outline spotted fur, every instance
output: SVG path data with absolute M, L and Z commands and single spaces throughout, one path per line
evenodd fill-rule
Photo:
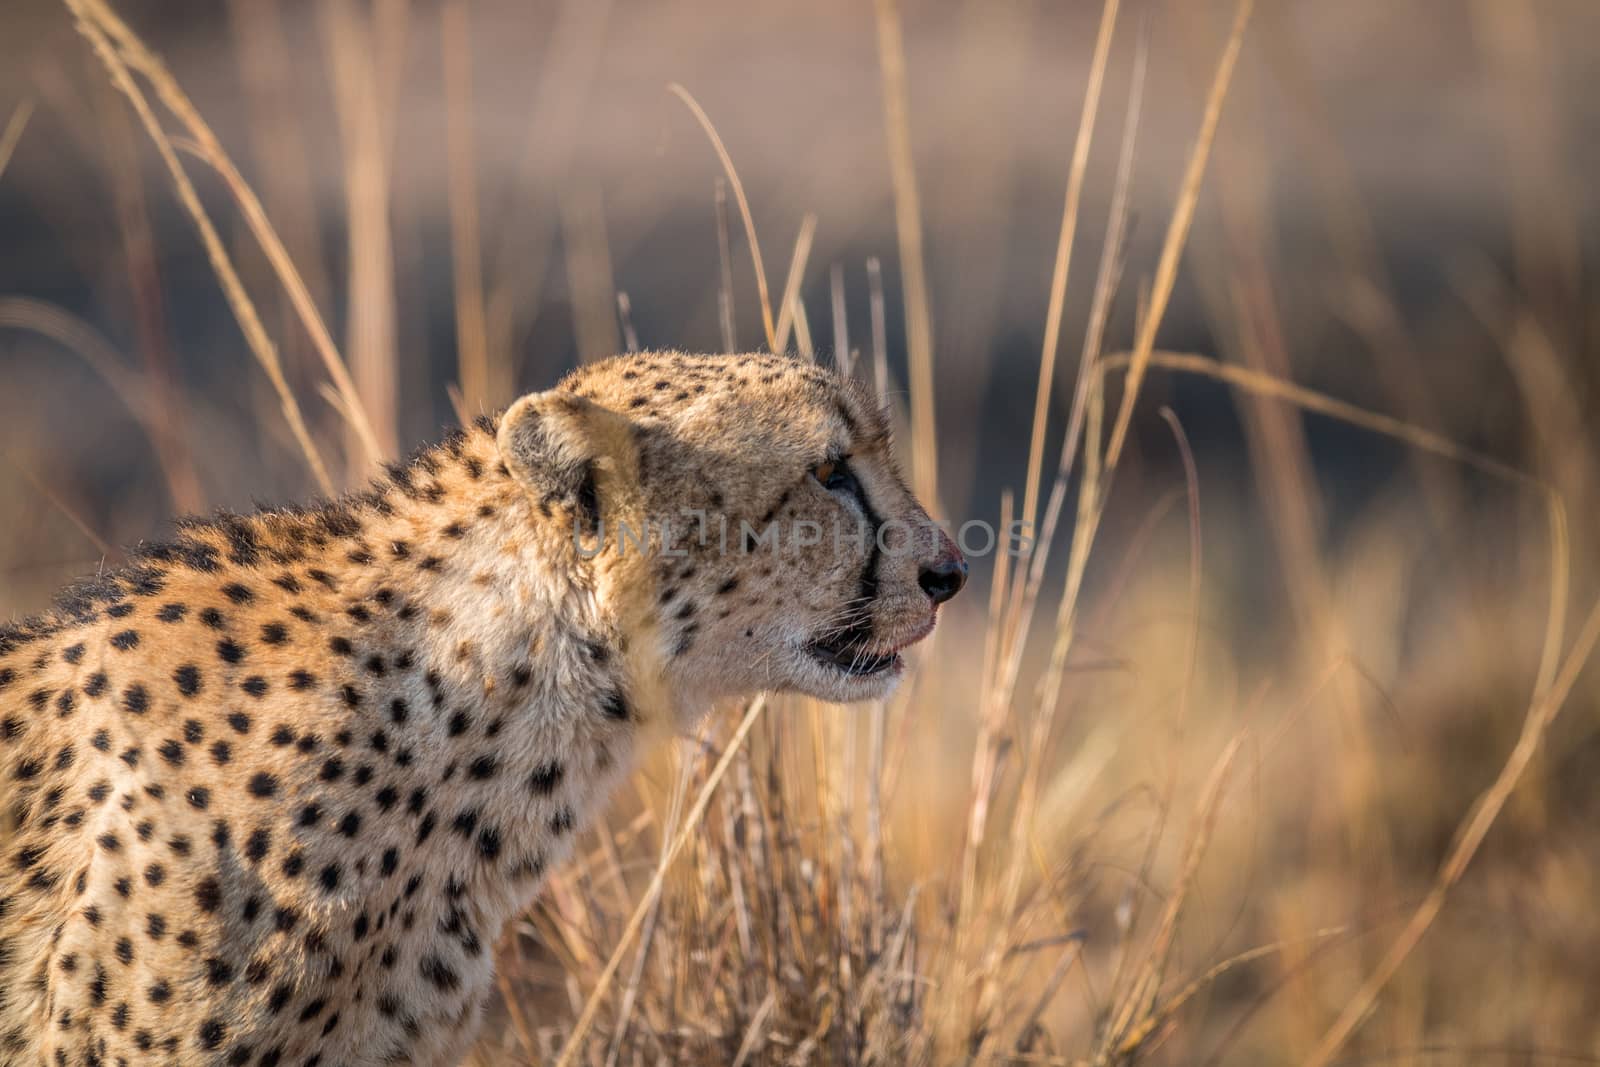
M 959 558 L 942 535 L 906 555 L 866 543 L 751 552 L 693 535 L 648 552 L 604 545 L 622 525 L 684 524 L 684 508 L 707 524 L 925 520 L 893 468 L 883 415 L 860 390 L 809 364 L 775 356 L 716 357 L 657 354 L 598 363 L 392 468 L 367 491 L 333 503 L 182 522 L 173 541 L 135 549 L 128 567 L 66 589 L 51 613 L 0 629 L 0 1064 L 202 1063 L 344 1067 L 457 1063 L 471 1040 L 492 978 L 491 947 L 631 766 L 647 738 L 691 724 L 713 701 L 770 687 L 843 700 L 882 695 L 901 670 L 894 651 L 928 632 L 937 603 L 928 568 L 950 575 Z M 856 482 L 848 495 L 822 485 L 810 471 L 846 456 Z M 815 641 L 829 641 L 874 664 L 870 672 L 818 658 Z

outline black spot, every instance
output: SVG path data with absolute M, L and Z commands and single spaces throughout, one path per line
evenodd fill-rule
M 320 773 L 320 778 L 324 781 L 329 782 L 338 780 L 344 774 L 344 764 L 338 757 L 331 757 L 324 763 Z
M 128 686 L 124 691 L 122 703 L 124 709 L 130 714 L 142 714 L 148 710 L 148 696 L 143 686 L 136 683 Z
M 199 617 L 203 624 L 212 629 L 219 630 L 223 628 L 225 622 L 221 612 L 214 608 L 206 608 L 200 613 Z
M 178 667 L 172 676 L 180 693 L 186 697 L 193 697 L 200 691 L 202 683 L 199 669 L 191 664 Z
M 392 786 L 384 786 L 375 796 L 375 800 L 381 811 L 387 812 L 393 808 L 398 801 L 398 791 Z
M 487 780 L 495 775 L 498 765 L 496 757 L 492 755 L 482 755 L 472 761 L 468 768 L 468 773 L 471 778 L 479 780 Z
M 401 698 L 395 698 L 390 705 L 390 717 L 393 722 L 398 725 L 406 722 L 409 712 L 409 708 L 407 702 Z
M 84 686 L 84 694 L 92 698 L 99 697 L 107 688 L 108 681 L 105 673 L 97 671 L 91 674 L 86 680 Z
M 249 602 L 253 599 L 252 591 L 240 583 L 230 583 L 223 586 L 221 591 L 232 603 L 241 604 Z
M 183 765 L 185 754 L 180 743 L 173 738 L 162 742 L 157 751 L 165 761 L 175 766 Z
M 303 872 L 305 863 L 303 852 L 296 848 L 282 861 L 281 872 L 288 878 L 296 878 Z
M 477 840 L 477 845 L 480 855 L 487 861 L 492 861 L 499 856 L 502 844 L 500 832 L 497 827 L 489 826 L 480 830 Z
M 562 808 L 551 817 L 549 825 L 551 832 L 559 836 L 568 833 L 573 829 L 575 822 L 574 815 L 570 808 Z
M 247 859 L 254 863 L 260 862 L 266 855 L 270 846 L 270 832 L 263 828 L 253 831 L 247 839 L 244 852 Z
M 630 716 L 628 706 L 624 697 L 620 690 L 613 690 L 604 699 L 602 703 L 602 710 L 607 717 L 618 721 L 627 721 Z
M 459 976 L 435 955 L 430 954 L 423 957 L 420 964 L 420 972 L 423 978 L 442 992 L 454 992 L 461 984 Z
M 237 664 L 244 658 L 245 652 L 241 646 L 230 638 L 225 638 L 217 643 L 217 655 L 225 662 L 231 664 Z
M 328 864 L 319 874 L 319 884 L 325 892 L 332 893 L 336 891 L 340 880 L 341 870 L 339 864 Z
M 145 881 L 152 887 L 158 887 L 165 881 L 166 873 L 164 869 L 160 864 L 152 863 L 146 867 L 144 874 Z
M 110 644 L 119 650 L 126 651 L 135 648 L 139 643 L 139 634 L 132 629 L 119 632 L 111 637 Z
M 244 692 L 253 697 L 259 699 L 267 693 L 269 686 L 265 679 L 260 676 L 251 676 L 243 681 L 240 687 Z
M 290 674 L 290 682 L 291 688 L 297 691 L 302 691 L 313 688 L 316 684 L 316 677 L 304 670 L 296 670 Z
M 382 856 L 380 866 L 380 874 L 385 877 L 391 876 L 398 867 L 398 850 L 392 847 L 385 850 Z
M 344 656 L 349 656 L 353 654 L 353 647 L 351 643 L 347 638 L 340 636 L 335 636 L 329 639 L 329 647 L 330 651 L 337 655 Z
M 347 837 L 354 838 L 359 832 L 361 821 L 360 814 L 351 810 L 342 818 L 339 825 L 339 832 Z
M 251 719 L 247 714 L 240 712 L 234 712 L 229 714 L 227 721 L 231 728 L 241 735 L 247 734 L 251 727 Z
M 160 979 L 148 988 L 148 997 L 152 1003 L 164 1004 L 171 998 L 171 987 L 165 979 Z
M 470 719 L 464 711 L 458 711 L 452 715 L 449 722 L 448 729 L 449 736 L 454 737 L 466 732 L 470 724 Z
M 223 1023 L 215 1018 L 209 1018 L 200 1025 L 198 1033 L 198 1041 L 201 1048 L 207 1050 L 217 1049 L 222 1043 L 226 1036 L 226 1029 Z
M 231 761 L 231 746 L 226 741 L 217 741 L 211 747 L 210 751 L 213 761 L 219 765 L 224 765 Z
M 62 658 L 65 662 L 75 665 L 81 661 L 85 651 L 86 647 L 83 642 L 78 642 L 65 649 L 62 653 Z
M 278 780 L 268 772 L 259 772 L 251 777 L 247 786 L 248 791 L 254 796 L 260 798 L 270 798 L 278 792 Z
M 201 785 L 190 788 L 185 795 L 190 806 L 198 810 L 205 810 L 208 806 L 210 797 L 209 790 Z
M 165 623 L 175 623 L 184 618 L 188 611 L 187 606 L 181 603 L 167 603 L 156 614 L 157 619 Z
M 207 982 L 213 986 L 222 986 L 231 981 L 235 973 L 233 965 L 217 957 L 211 957 L 205 960 L 207 971 Z

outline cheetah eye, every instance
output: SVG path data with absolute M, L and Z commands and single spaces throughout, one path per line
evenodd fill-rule
M 811 469 L 811 474 L 823 487 L 831 491 L 860 495 L 860 487 L 853 473 L 847 465 L 844 457 L 826 461 Z

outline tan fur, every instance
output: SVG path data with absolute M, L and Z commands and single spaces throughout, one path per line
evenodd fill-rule
M 54 612 L 0 631 L 0 1063 L 452 1064 L 470 1044 L 493 975 L 489 948 L 635 760 L 647 737 L 687 726 L 715 700 L 768 687 L 844 701 L 882 695 L 902 669 L 893 651 L 928 632 L 936 609 L 918 576 L 959 558 L 940 534 L 904 554 L 830 543 L 774 553 L 691 542 L 651 553 L 619 549 L 616 529 L 682 521 L 685 507 L 727 523 L 822 521 L 862 515 L 920 523 L 926 519 L 894 470 L 882 415 L 860 390 L 809 364 L 775 356 L 707 357 L 658 353 L 598 363 L 411 460 L 365 493 L 337 503 L 185 524 L 174 543 L 136 550 L 131 567 L 67 590 Z M 827 489 L 809 472 L 846 454 L 860 494 Z M 844 661 L 819 654 L 820 640 L 846 641 Z

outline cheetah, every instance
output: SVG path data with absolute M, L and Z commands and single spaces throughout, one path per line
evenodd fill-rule
M 172 541 L 135 548 L 126 567 L 67 588 L 48 614 L 0 629 L 0 1064 L 204 1063 L 340 1067 L 459 1063 L 471 1042 L 492 983 L 492 946 L 651 741 L 687 730 L 719 700 L 789 690 L 840 703 L 884 697 L 905 670 L 900 650 L 926 636 L 965 578 L 967 562 L 915 501 L 893 463 L 887 417 L 865 389 L 807 361 L 775 355 L 713 356 L 661 353 L 619 357 L 587 366 L 395 465 L 365 491 L 331 502 L 180 522 Z

